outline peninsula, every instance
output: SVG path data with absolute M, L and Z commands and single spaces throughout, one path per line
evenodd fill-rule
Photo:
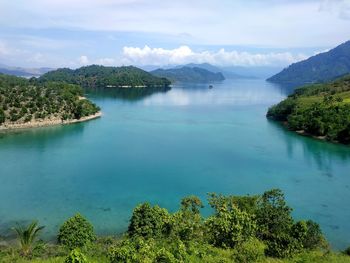
M 100 108 L 84 97 L 82 88 L 76 85 L 64 83 L 52 82 L 39 83 L 35 78 L 28 80 L 24 78 L 0 74 L 0 130 L 4 130 L 25 128 L 29 128 L 72 123 L 84 121 L 96 118 L 101 116 Z

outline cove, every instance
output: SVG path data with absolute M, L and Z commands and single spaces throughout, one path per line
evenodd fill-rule
M 54 238 L 61 223 L 78 211 L 84 214 L 94 225 L 99 234 L 116 234 L 126 230 L 132 210 L 138 203 L 146 201 L 163 206 L 172 211 L 176 210 L 182 197 L 193 193 L 205 200 L 207 192 L 230 194 L 258 194 L 272 188 L 282 188 L 289 204 L 294 208 L 293 215 L 299 219 L 312 219 L 318 222 L 334 248 L 341 249 L 350 244 L 349 231 L 350 210 L 346 209 L 350 198 L 350 147 L 328 143 L 297 135 L 264 118 L 268 107 L 284 98 L 290 90 L 261 80 L 227 80 L 209 89 L 207 84 L 177 84 L 172 89 L 158 92 L 103 90 L 88 91 L 87 96 L 102 108 L 102 118 L 79 124 L 41 128 L 0 134 L 0 236 L 10 236 L 10 228 L 17 222 L 25 222 L 36 218 L 46 227 L 44 233 L 47 239 Z

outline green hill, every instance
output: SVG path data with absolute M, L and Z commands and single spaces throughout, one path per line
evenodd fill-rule
M 186 67 L 167 69 L 158 69 L 150 72 L 153 74 L 153 75 L 171 80 L 173 82 L 210 82 L 221 81 L 225 79 L 225 78 L 222 73 L 218 72 L 215 73 L 203 68 L 195 67 L 190 67 L 184 66 Z
M 266 80 L 273 82 L 292 83 L 300 83 L 304 84 L 311 83 L 317 83 L 330 81 L 349 73 L 350 73 L 350 41 L 348 41 L 327 52 L 323 53 L 313 56 L 308 59 L 291 65 L 287 68 L 283 70 L 279 73 Z
M 162 87 L 170 85 L 170 82 L 164 78 L 159 78 L 147 72 L 133 66 L 113 67 L 107 67 L 95 65 L 82 67 L 75 70 L 64 68 L 51 71 L 43 75 L 39 78 L 39 82 L 54 81 L 63 81 L 68 83 L 80 85 L 84 88 L 119 87 L 125 88 L 136 87 Z
M 0 128 L 5 126 L 8 127 L 14 124 L 19 125 L 31 122 L 56 121 L 66 121 L 80 118 L 96 114 L 100 110 L 97 106 L 83 97 L 83 91 L 79 86 L 70 84 L 49 82 L 43 83 L 39 83 L 34 79 L 29 80 L 18 77 L 0 74 Z
M 267 113 L 267 117 L 271 118 L 275 120 L 285 122 L 289 129 L 314 136 L 331 141 L 350 144 L 350 74 L 344 77 L 330 83 L 322 84 L 316 84 L 300 88 L 287 98 L 278 104 L 271 107 Z

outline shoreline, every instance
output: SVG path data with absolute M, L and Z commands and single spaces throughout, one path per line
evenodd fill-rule
M 25 123 L 9 123 L 1 125 L 0 126 L 0 132 L 3 131 L 8 131 L 24 129 L 29 129 L 36 128 L 53 126 L 60 125 L 64 125 L 78 123 L 87 121 L 92 120 L 98 118 L 102 116 L 102 112 L 100 111 L 96 113 L 95 114 L 83 117 L 79 119 L 64 120 L 58 119 L 50 119 L 38 121 L 33 121 Z
M 281 123 L 283 127 L 289 131 L 290 131 L 300 136 L 311 138 L 316 140 L 328 143 L 341 145 L 348 146 L 347 144 L 342 143 L 338 141 L 326 139 L 328 138 L 325 136 L 318 136 L 308 133 L 303 130 L 293 130 L 288 128 L 288 122 L 286 121 L 276 121 L 280 123 Z M 272 120 L 274 121 L 273 118 Z

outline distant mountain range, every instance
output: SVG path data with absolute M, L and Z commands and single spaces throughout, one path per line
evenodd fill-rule
M 51 68 L 45 68 L 47 67 L 39 68 L 29 68 L 15 67 L 11 67 L 1 64 L 0 65 L 0 73 L 17 76 L 20 77 L 38 77 L 48 72 L 49 71 L 54 70 Z
M 346 74 L 350 73 L 350 41 L 348 41 L 327 52 L 321 53 L 317 55 L 311 57 L 305 60 L 291 65 L 287 68 L 283 70 L 279 73 L 267 79 L 267 80 L 272 82 L 287 83 L 298 83 L 302 84 L 313 83 L 321 83 L 333 80 Z
M 51 71 L 41 76 L 37 81 L 42 82 L 52 81 L 59 82 L 63 82 L 80 85 L 85 88 L 138 88 L 161 87 L 166 87 L 170 85 L 170 81 L 164 78 L 157 77 L 141 69 L 131 66 L 113 67 L 109 67 L 94 65 L 87 66 L 76 69 L 63 68 Z
M 213 72 L 203 68 L 197 67 L 183 66 L 185 67 L 178 67 L 170 69 L 159 69 L 149 72 L 152 74 L 156 76 L 166 78 L 173 82 L 210 82 L 221 81 L 225 80 L 225 78 L 221 72 Z
M 265 79 L 273 74 L 275 74 L 284 68 L 280 67 L 272 66 L 250 66 L 245 67 L 241 66 L 221 67 L 212 65 L 208 63 L 204 63 L 200 64 L 190 63 L 191 64 L 179 65 L 169 65 L 161 67 L 161 69 L 174 69 L 185 67 L 195 68 L 194 67 L 205 69 L 211 72 L 216 73 L 220 72 L 226 79 Z M 143 69 L 150 72 L 154 71 L 159 68 L 152 66 L 148 66 L 142 66 L 142 70 Z

